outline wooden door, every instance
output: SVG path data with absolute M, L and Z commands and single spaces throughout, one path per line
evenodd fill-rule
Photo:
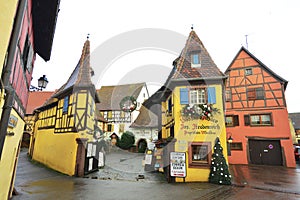
M 283 165 L 282 158 L 282 154 L 281 149 L 280 140 L 249 140 L 249 145 L 250 163 L 252 164 L 271 165 Z

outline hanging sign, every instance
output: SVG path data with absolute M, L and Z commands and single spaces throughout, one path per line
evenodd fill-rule
M 170 175 L 174 177 L 186 177 L 186 154 L 183 152 L 171 152 L 170 155 Z

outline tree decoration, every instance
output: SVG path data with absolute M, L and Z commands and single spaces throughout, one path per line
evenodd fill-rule
M 219 109 L 218 108 L 214 108 L 212 104 L 196 104 L 192 106 L 188 105 L 186 105 L 184 106 L 181 111 L 181 115 L 187 120 L 199 119 L 204 120 L 211 120 L 211 119 L 215 113 L 220 113 Z
M 125 97 L 121 100 L 119 104 L 122 111 L 123 110 L 125 112 L 131 112 L 135 110 L 137 106 L 137 104 L 136 99 L 132 96 L 127 96 Z
M 212 154 L 212 160 L 210 169 L 209 182 L 212 183 L 226 185 L 231 185 L 231 176 L 229 172 L 228 166 L 224 157 L 223 153 L 223 149 L 221 145 L 218 137 L 217 136 L 215 143 L 213 156 Z

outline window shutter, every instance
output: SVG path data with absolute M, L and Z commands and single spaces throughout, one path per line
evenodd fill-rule
M 244 115 L 244 122 L 245 126 L 249 126 L 250 124 L 250 116 L 248 115 Z
M 234 115 L 233 118 L 233 125 L 235 126 L 239 126 L 239 116 L 238 115 Z
M 188 88 L 180 88 L 180 104 L 188 104 L 189 103 L 188 92 Z
M 207 90 L 208 99 L 208 103 L 213 104 L 217 103 L 216 102 L 216 94 L 215 87 L 208 87 Z

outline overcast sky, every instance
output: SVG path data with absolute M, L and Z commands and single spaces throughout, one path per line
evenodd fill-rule
M 74 69 L 80 57 L 82 48 L 88 34 L 90 34 L 92 57 L 94 52 L 101 48 L 101 55 L 95 53 L 94 57 L 113 58 L 105 68 L 105 73 L 99 76 L 96 84 L 98 89 L 101 85 L 112 85 L 121 84 L 126 82 L 143 81 L 134 76 L 130 80 L 130 75 L 134 70 L 140 74 L 150 68 L 156 70 L 156 76 L 163 78 L 150 81 L 149 85 L 160 86 L 171 68 L 173 60 L 178 56 L 184 44 L 179 36 L 188 37 L 192 23 L 194 29 L 220 70 L 224 72 L 238 52 L 242 45 L 246 47 L 248 44 L 248 50 L 262 62 L 280 76 L 289 81 L 286 93 L 289 112 L 299 112 L 300 95 L 298 93 L 300 84 L 299 69 L 299 62 L 300 30 L 299 26 L 300 12 L 300 0 L 254 0 L 250 1 L 236 0 L 212 0 L 208 1 L 196 0 L 175 1 L 161 0 L 144 1 L 140 0 L 130 0 L 126 1 L 116 0 L 105 1 L 93 0 L 62 0 L 58 17 L 50 61 L 45 62 L 38 57 L 35 65 L 32 84 L 37 86 L 37 79 L 44 74 L 48 77 L 49 83 L 46 90 L 55 90 L 65 83 Z M 119 49 L 113 42 L 118 39 L 122 39 L 122 35 L 129 32 L 132 39 L 140 39 L 138 30 L 149 28 L 157 30 L 168 30 L 178 40 L 173 42 L 178 46 L 173 48 L 156 46 L 152 48 L 146 48 L 142 46 L 137 46 L 117 55 L 111 52 L 108 48 Z M 151 37 L 150 33 L 141 35 L 146 39 Z M 92 63 L 92 68 L 98 68 L 97 63 Z M 125 45 L 130 41 L 126 40 Z M 171 36 L 165 40 L 170 40 Z

